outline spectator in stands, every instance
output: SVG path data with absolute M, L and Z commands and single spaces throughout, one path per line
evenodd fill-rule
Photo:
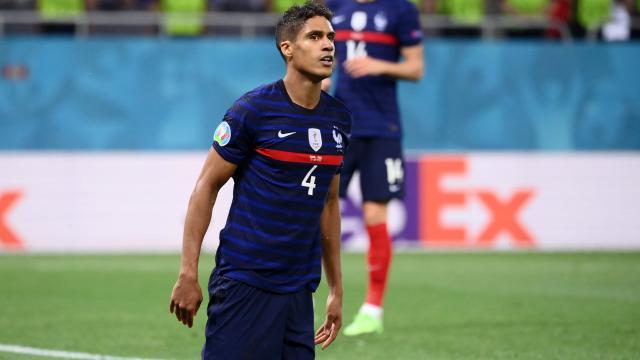
M 134 8 L 139 11 L 158 10 L 159 6 L 156 0 L 134 0 Z
M 51 34 L 74 34 L 76 30 L 76 24 L 77 18 L 85 12 L 86 7 L 85 0 L 37 0 L 38 10 L 43 21 L 40 27 L 41 32 Z
M 24 11 L 35 10 L 35 0 L 0 0 L 0 11 L 8 10 L 13 11 Z M 34 32 L 35 28 L 33 24 L 9 23 L 3 23 L 4 28 L 2 29 L 4 33 L 10 34 L 17 33 L 30 33 Z
M 448 16 L 452 23 L 457 26 L 454 28 L 445 28 L 440 31 L 443 36 L 466 37 L 476 37 L 481 35 L 481 31 L 480 26 L 484 19 L 485 15 L 485 0 L 425 0 L 423 8 L 425 12 L 432 14 Z
M 86 0 L 86 7 L 88 11 L 97 11 L 102 12 L 107 11 L 111 12 L 116 11 L 132 10 L 134 5 L 134 0 Z M 98 24 L 90 24 L 90 33 L 107 33 L 111 34 L 116 33 L 124 33 L 128 34 L 134 32 L 132 28 L 123 24 L 112 24 L 108 25 Z
M 207 0 L 160 0 L 160 9 L 165 15 L 164 27 L 164 32 L 168 35 L 172 36 L 187 37 L 197 36 L 203 33 L 205 28 L 204 17 L 207 11 Z
M 131 10 L 134 5 L 134 0 L 87 0 L 87 10 L 109 11 L 126 10 Z
M 631 18 L 629 9 L 632 5 L 630 1 L 626 0 L 614 0 L 609 21 L 604 26 L 602 30 L 602 36 L 605 41 L 624 41 L 629 39 L 631 27 Z
M 87 0 L 87 10 L 92 11 L 106 12 L 125 11 L 155 11 L 157 7 L 156 3 L 152 0 Z M 122 34 L 126 35 L 135 34 L 156 34 L 157 32 L 155 24 L 148 22 L 138 22 L 132 23 L 115 24 L 103 25 L 105 24 L 91 24 L 90 29 L 90 33 L 111 34 Z
M 35 0 L 0 0 L 0 10 L 31 10 L 35 9 Z
M 536 29 L 533 23 L 527 24 L 524 20 L 543 21 L 547 18 L 548 10 L 550 4 L 550 0 L 503 0 L 501 5 L 503 14 L 508 14 L 523 17 L 523 26 L 506 32 L 507 36 L 519 38 L 529 38 L 533 37 L 540 38 L 544 35 L 543 23 L 539 23 Z
M 272 0 L 209 0 L 209 8 L 214 11 L 228 12 L 263 13 L 269 12 L 272 8 Z M 231 35 L 246 34 L 242 24 L 237 23 L 233 25 L 212 24 L 215 25 L 210 30 L 218 35 Z M 255 28 L 251 29 L 251 33 L 255 35 L 267 36 L 272 37 L 275 30 L 275 23 L 274 25 L 260 26 L 256 25 Z
M 635 0 L 635 3 L 632 3 L 630 7 L 631 9 L 632 18 L 639 18 L 640 16 L 640 0 Z M 636 26 L 631 28 L 631 38 L 636 39 L 640 39 L 640 26 Z
M 607 21 L 611 12 L 611 0 L 577 0 L 576 16 L 578 27 L 578 34 L 582 35 L 585 33 L 592 39 L 596 38 L 600 29 Z
M 562 28 L 568 31 L 571 18 L 571 11 L 573 7 L 572 4 L 573 0 L 552 0 L 549 9 L 549 13 L 548 17 L 552 24 L 546 31 L 546 37 L 550 39 L 562 39 L 562 34 L 560 30 Z
M 209 0 L 209 6 L 211 10 L 218 11 L 241 12 L 265 12 L 271 10 L 271 0 Z

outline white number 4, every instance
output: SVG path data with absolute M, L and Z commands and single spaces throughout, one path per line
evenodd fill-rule
M 308 188 L 308 195 L 311 196 L 313 195 L 313 191 L 316 187 L 315 181 L 316 177 L 311 175 L 313 171 L 317 168 L 317 165 L 314 165 L 311 169 L 306 175 L 302 181 L 301 185 Z

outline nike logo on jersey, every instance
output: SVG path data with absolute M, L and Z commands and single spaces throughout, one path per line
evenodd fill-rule
M 294 134 L 296 133 L 295 131 L 293 132 L 283 133 L 281 129 L 278 133 L 278 137 L 280 138 L 284 138 Z
M 336 16 L 332 19 L 332 23 L 335 24 L 339 24 L 343 22 L 346 18 L 346 16 L 344 15 L 339 15 L 337 16 Z

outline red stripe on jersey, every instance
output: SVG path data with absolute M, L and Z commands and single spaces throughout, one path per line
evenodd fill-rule
M 305 163 L 327 165 L 334 165 L 336 166 L 341 164 L 343 160 L 343 156 L 339 155 L 327 155 L 313 154 L 289 152 L 285 151 L 270 149 L 259 148 L 255 151 L 265 156 L 278 160 L 288 162 Z
M 347 30 L 336 30 L 335 40 L 338 41 L 353 40 L 360 41 L 364 41 L 372 43 L 377 43 L 389 45 L 399 45 L 399 40 L 395 36 L 388 34 L 384 33 L 372 32 L 358 32 Z

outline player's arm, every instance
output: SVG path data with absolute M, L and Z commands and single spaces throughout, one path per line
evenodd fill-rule
M 338 196 L 340 179 L 340 175 L 335 175 L 331 182 L 323 211 L 321 215 L 320 223 L 322 242 L 322 261 L 328 285 L 329 291 L 326 307 L 326 318 L 324 323 L 318 330 L 315 337 L 315 344 L 322 344 L 322 349 L 324 349 L 334 341 L 342 325 L 342 306 L 343 292 L 340 253 L 340 246 L 341 242 L 339 198 Z
M 356 57 L 345 62 L 344 65 L 346 72 L 355 78 L 372 75 L 374 76 L 383 75 L 399 79 L 417 81 L 422 78 L 424 71 L 424 65 L 423 44 L 404 47 L 401 48 L 402 61 L 398 62 L 394 62 L 377 59 L 368 56 Z
M 182 253 L 179 277 L 176 282 L 171 295 L 170 312 L 175 313 L 177 319 L 187 326 L 192 327 L 194 317 L 203 299 L 202 293 L 198 281 L 198 263 L 203 239 L 211 221 L 212 211 L 219 191 L 233 174 L 237 166 L 223 159 L 215 149 L 211 148 L 209 152 L 189 201 L 183 236 Z

